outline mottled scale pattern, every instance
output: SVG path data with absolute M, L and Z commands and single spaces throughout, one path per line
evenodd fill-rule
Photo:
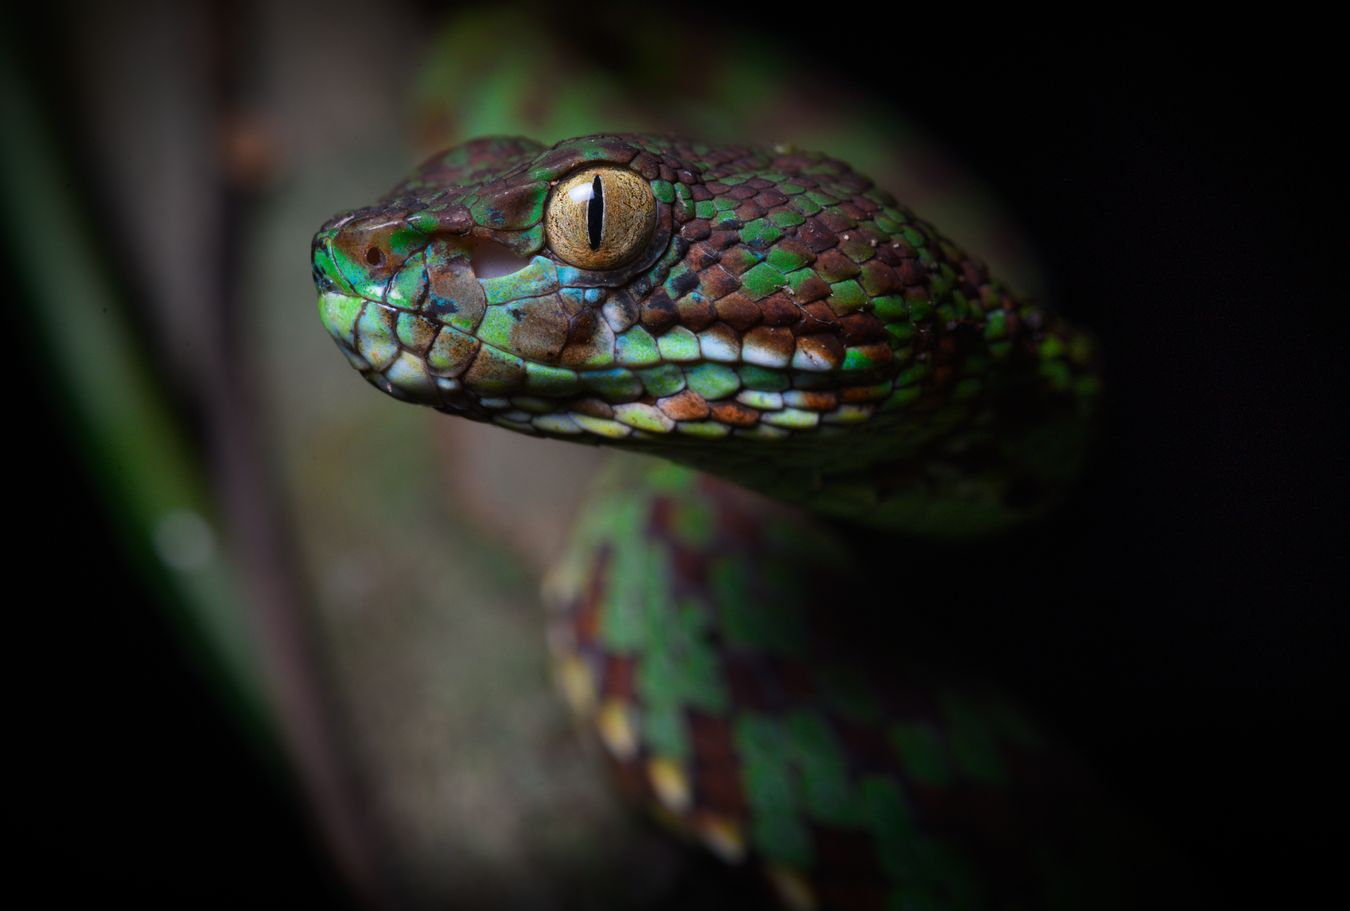
M 546 586 L 559 682 L 577 713 L 595 726 L 620 782 L 667 824 L 732 863 L 757 863 L 788 907 L 871 909 L 1101 908 L 1129 906 L 1118 857 L 1131 857 L 1088 779 L 1012 699 L 934 659 L 920 628 L 898 642 L 894 614 L 913 609 L 900 596 L 885 603 L 886 615 L 867 620 L 877 595 L 845 539 L 778 505 L 674 465 L 627 465 L 606 477 L 565 558 Z
M 865 511 L 874 524 L 940 533 L 1000 526 L 1042 507 L 1073 472 L 1080 429 L 1098 391 L 1090 338 L 1008 292 L 986 270 L 884 191 L 837 159 L 784 147 L 715 146 L 655 136 L 589 136 L 547 148 L 525 139 L 480 139 L 435 157 L 377 205 L 339 215 L 318 232 L 312 249 L 324 325 L 368 380 L 390 394 L 525 433 L 629 447 L 704 468 L 783 499 L 851 517 Z M 649 181 L 658 207 L 658 226 L 649 246 L 630 264 L 606 273 L 576 269 L 546 247 L 542 218 L 551 186 L 572 170 L 598 162 L 628 167 Z M 472 268 L 475 242 L 499 243 L 521 257 L 522 268 L 507 276 L 477 279 Z M 1045 458 L 1039 438 L 1051 423 L 1067 443 L 1062 457 Z

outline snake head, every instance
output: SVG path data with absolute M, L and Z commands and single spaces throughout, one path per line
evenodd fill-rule
M 829 410 L 842 422 L 871 413 L 874 405 L 840 401 L 839 386 L 873 385 L 900 373 L 903 333 L 887 332 L 887 319 L 907 312 L 904 282 L 928 281 L 916 258 L 930 255 L 895 234 L 914 219 L 841 162 L 816 154 L 685 143 L 645 136 L 595 136 L 565 141 L 549 149 L 525 139 L 479 139 L 434 157 L 376 205 L 337 215 L 314 237 L 313 260 L 323 322 L 350 360 L 373 384 L 393 395 L 528 432 L 573 436 L 598 433 L 608 439 L 655 433 L 780 436 L 819 423 Z
M 481 138 L 434 157 L 375 205 L 340 214 L 315 235 L 311 254 L 323 322 L 355 368 L 388 394 L 525 433 L 641 448 L 741 479 L 764 479 L 766 458 L 781 490 L 822 490 L 821 459 L 839 476 L 874 470 L 879 459 L 933 466 L 933 441 L 965 459 L 977 443 L 1012 435 L 999 417 L 1005 400 L 1090 399 L 1095 390 L 1090 343 L 992 280 L 985 268 L 848 165 L 819 153 L 697 143 L 646 135 L 598 135 L 548 146 L 520 138 Z M 877 485 L 870 480 L 857 488 L 873 498 Z
M 619 137 L 592 137 L 547 149 L 526 139 L 480 139 L 435 157 L 376 205 L 340 214 L 324 225 L 313 239 L 312 257 L 323 322 L 348 358 L 369 381 L 390 394 L 482 420 L 502 416 L 501 402 L 514 395 L 554 400 L 577 395 L 598 384 L 610 390 L 621 358 L 621 336 L 636 320 L 620 318 L 616 305 L 637 313 L 631 294 L 605 312 L 605 303 L 631 283 L 650 291 L 653 273 L 666 274 L 688 247 L 672 238 L 672 211 L 669 182 L 659 187 L 660 167 L 650 155 L 636 165 L 651 175 L 651 182 L 632 168 L 642 149 Z

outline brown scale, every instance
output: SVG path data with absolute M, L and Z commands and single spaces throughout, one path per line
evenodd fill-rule
M 677 302 L 676 307 L 680 314 L 681 325 L 693 332 L 701 332 L 716 321 L 717 313 L 712 302 L 687 296 Z
M 741 275 L 760 264 L 759 255 L 742 245 L 723 251 L 720 262 L 737 275 Z
M 802 224 L 797 226 L 796 236 L 807 249 L 814 253 L 819 254 L 835 246 L 837 242 L 837 236 L 826 225 L 814 216 L 806 219 Z
M 835 409 L 839 402 L 839 397 L 835 392 L 827 391 L 806 391 L 801 393 L 802 399 L 801 407 L 809 410 L 822 411 L 830 411 Z
M 627 165 L 648 180 L 657 180 L 660 174 L 658 161 L 649 153 L 644 151 L 639 153 Z
M 605 652 L 603 660 L 603 670 L 600 688 L 603 697 L 618 699 L 624 702 L 632 702 L 636 698 L 635 685 L 636 668 L 638 663 L 636 659 L 628 656 L 621 656 Z
M 697 243 L 707 239 L 711 233 L 711 228 L 708 220 L 695 218 L 687 222 L 681 227 L 680 236 L 687 241 L 696 246 L 693 248 L 694 256 L 686 258 L 686 262 L 694 268 L 699 269 L 716 261 L 715 257 L 709 257 L 709 251 L 702 250 L 702 245 Z
M 559 358 L 560 365 L 574 369 L 578 369 L 595 358 L 610 351 L 613 344 L 613 333 L 600 315 L 595 310 L 583 310 L 570 320 L 566 344 Z
M 852 230 L 857 226 L 855 221 L 843 215 L 826 210 L 814 216 L 836 239 L 837 244 L 838 235 Z
M 886 340 L 888 336 L 883 322 L 872 314 L 865 312 L 854 312 L 840 318 L 838 324 L 844 344 L 850 347 L 871 342 L 878 342 Z
M 445 321 L 455 316 L 476 326 L 486 309 L 486 297 L 481 285 L 472 271 L 466 249 L 447 240 L 435 239 L 428 246 L 426 255 L 429 286 L 428 315 Z
M 616 333 L 625 331 L 637 321 L 640 314 L 640 310 L 631 293 L 631 289 L 624 289 L 609 296 L 601 312 Z
M 509 312 L 517 321 L 511 332 L 510 339 L 514 350 L 521 356 L 534 362 L 552 365 L 557 364 L 569 334 L 569 320 L 564 305 L 556 294 L 544 297 L 521 300 L 509 305 Z
M 703 397 L 691 390 L 686 389 L 672 396 L 662 398 L 657 401 L 657 407 L 671 419 L 679 421 L 698 421 L 706 419 L 710 413 L 709 405 Z
M 854 278 L 861 273 L 859 266 L 832 245 L 830 249 L 821 251 L 818 256 L 814 268 L 818 275 L 827 282 L 832 283 Z
M 735 427 L 751 427 L 758 423 L 760 416 L 759 410 L 742 404 L 735 401 L 729 400 L 710 403 L 711 418 L 717 421 Z
M 504 388 L 515 388 L 524 382 L 526 373 L 523 364 L 493 356 L 485 345 L 464 375 L 466 384 L 486 386 L 498 386 Z
M 713 241 L 714 236 L 710 230 L 703 233 L 704 238 L 696 243 L 692 243 L 685 261 L 693 269 L 700 273 L 720 264 L 722 251 Z M 691 225 L 698 225 L 707 226 L 707 222 L 698 220 L 687 223 Z
M 692 765 L 692 774 L 695 805 L 719 816 L 740 819 L 748 812 L 748 803 L 739 779 L 740 771 L 738 761 L 733 758 L 723 761 L 711 762 L 696 753 Z
M 409 350 L 421 356 L 425 355 L 435 340 L 438 330 L 437 325 L 431 321 L 419 316 L 412 321 L 412 339 L 406 339 L 400 334 L 400 342 Z
M 828 304 L 818 299 L 809 302 L 805 302 L 802 295 L 798 293 L 795 297 L 802 314 L 802 319 L 792 327 L 794 334 L 800 336 L 812 335 L 825 332 L 836 333 L 838 329 L 838 318 Z
M 439 347 L 441 351 L 451 362 L 450 370 L 441 370 L 435 367 L 428 367 L 433 373 L 445 377 L 459 377 L 478 354 L 478 348 L 483 347 L 481 342 L 453 329 L 441 329 L 432 344 L 433 348 Z
M 714 296 L 710 294 L 704 296 L 715 300 L 714 307 L 719 318 L 738 333 L 743 333 L 758 323 L 761 317 L 760 308 L 756 303 L 738 290 L 733 290 Z M 740 282 L 734 277 L 730 277 L 728 284 L 734 283 L 734 288 L 739 290 Z M 721 274 L 730 276 L 723 269 Z
M 736 328 L 724 322 L 716 322 L 704 329 L 702 335 L 708 338 L 715 339 L 725 345 L 734 348 L 739 343 L 741 336 Z
M 663 289 L 657 289 L 642 305 L 640 321 L 644 327 L 655 335 L 660 335 L 679 323 L 680 317 L 678 308 Z
M 718 229 L 713 231 L 710 235 L 709 242 L 715 249 L 719 251 L 719 258 L 721 252 L 731 248 L 739 246 L 740 242 L 739 230 Z
M 780 364 L 788 364 L 796 348 L 796 340 L 790 329 L 779 326 L 771 326 L 763 325 L 750 330 L 744 335 L 745 344 L 752 349 L 767 351 L 775 356 Z
M 879 258 L 867 261 L 862 267 L 859 281 L 869 296 L 874 297 L 892 294 L 902 288 L 902 281 L 893 268 Z
M 854 229 L 846 233 L 842 238 L 838 249 L 858 266 L 876 256 L 876 246 L 880 243 L 880 239 L 875 235 L 860 229 Z M 861 273 L 861 268 L 853 276 Z
M 704 296 L 711 300 L 719 302 L 724 298 L 740 289 L 741 285 L 739 278 L 732 274 L 719 263 L 720 255 L 713 253 L 709 263 L 698 274 L 701 290 Z
M 763 322 L 766 326 L 775 327 L 789 327 L 803 320 L 803 314 L 800 304 L 783 293 L 779 292 L 761 300 L 758 304 Z M 792 350 L 790 346 L 788 351 L 789 357 Z
M 592 562 L 585 589 L 577 603 L 570 608 L 574 636 L 579 643 L 593 643 L 598 634 L 600 623 L 600 614 L 603 603 L 603 594 L 612 554 L 608 547 L 600 549 Z
M 599 418 L 609 419 L 613 418 L 613 407 L 607 402 L 598 398 L 588 397 L 575 399 L 570 404 L 571 410 L 577 413 Z
M 797 349 L 803 356 L 816 362 L 829 365 L 830 369 L 837 369 L 843 362 L 845 355 L 844 343 L 835 335 L 829 332 L 815 335 L 803 336 L 797 340 Z
M 888 267 L 894 272 L 901 264 L 906 257 L 901 244 L 892 240 L 880 244 L 876 250 L 876 257 L 867 264 L 873 267 L 881 265 Z M 868 267 L 864 267 L 865 274 Z M 897 273 L 896 278 L 900 279 Z
M 691 770 L 695 806 L 724 817 L 743 818 L 749 807 L 741 780 L 732 724 L 728 718 L 691 709 L 685 715 L 692 755 Z
M 872 400 L 874 396 L 871 388 L 866 386 L 850 386 L 838 391 L 837 397 L 840 402 L 847 403 L 860 403 Z
M 800 256 L 804 259 L 804 266 L 810 266 L 815 260 L 815 254 L 806 247 L 802 242 L 798 241 L 792 236 L 788 236 L 781 240 L 775 245 L 779 249 Z M 795 227 L 792 232 L 795 236 Z
M 803 304 L 826 299 L 831 296 L 832 291 L 828 283 L 817 275 L 813 274 L 800 284 L 794 296 L 797 301 Z M 830 314 L 833 318 L 833 310 Z

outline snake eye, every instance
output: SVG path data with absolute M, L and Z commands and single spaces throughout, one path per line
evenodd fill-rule
M 555 254 L 571 265 L 588 270 L 605 270 L 624 264 L 644 249 L 656 224 L 656 202 L 648 182 L 636 173 L 619 167 L 605 165 L 586 168 L 567 176 L 555 186 L 547 203 L 545 224 L 548 242 Z

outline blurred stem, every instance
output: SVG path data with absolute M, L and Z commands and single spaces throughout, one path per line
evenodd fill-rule
M 198 391 L 210 440 L 211 470 L 203 466 L 147 360 L 128 308 L 118 264 L 112 261 L 76 188 L 75 172 L 32 66 L 6 40 L 0 63 L 0 227 L 24 307 L 25 343 L 37 349 L 42 382 L 53 389 L 128 555 L 167 598 L 170 618 L 271 765 L 303 788 L 327 843 L 357 895 L 373 906 L 395 906 L 390 874 L 322 663 L 315 652 L 305 608 L 308 601 L 275 485 L 270 482 L 239 336 L 236 274 L 250 194 L 222 171 L 220 190 L 226 242 L 201 279 L 213 295 L 223 343 L 206 371 L 207 387 Z M 222 37 L 217 115 L 223 125 L 236 102 L 234 43 Z
M 44 365 L 42 382 L 55 390 L 87 466 L 107 498 L 108 515 L 125 530 L 120 542 L 176 609 L 169 614 L 256 743 L 266 746 L 275 742 L 275 726 L 259 679 L 257 658 L 232 580 L 206 478 L 155 379 L 138 355 L 140 347 L 111 273 L 96 241 L 95 226 L 77 199 L 68 161 L 15 54 L 6 48 L 0 59 L 0 197 L 4 242 L 15 266 L 29 334 L 24 341 L 41 351 L 35 361 Z M 174 549 L 185 528 L 194 541 L 189 553 Z
M 286 499 L 268 460 L 270 449 L 259 416 L 266 411 L 266 395 L 256 388 L 255 348 L 241 319 L 248 310 L 240 292 L 244 262 L 243 249 L 248 223 L 264 181 L 264 169 L 240 159 L 237 131 L 254 120 L 256 101 L 255 71 L 246 67 L 255 9 L 219 2 L 209 5 L 210 76 L 217 136 L 218 211 L 222 230 L 217 248 L 203 254 L 203 293 L 210 295 L 211 336 L 219 342 L 203 354 L 207 361 L 201 393 L 214 463 L 214 478 L 259 643 L 259 657 L 280 724 L 280 734 L 328 846 L 346 880 L 364 904 L 385 909 L 404 905 L 383 832 L 385 826 L 372 805 L 367 783 L 359 773 L 337 681 L 316 644 L 313 601 L 285 505 Z

